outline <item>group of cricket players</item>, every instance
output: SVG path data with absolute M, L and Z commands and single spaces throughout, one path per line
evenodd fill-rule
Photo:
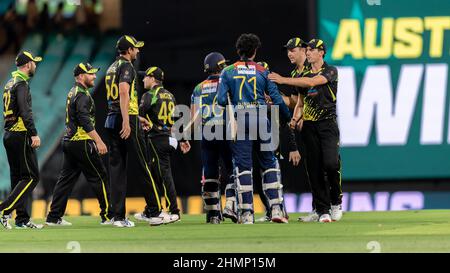
M 142 211 L 133 215 L 135 220 L 148 222 L 152 227 L 181 221 L 170 158 L 178 148 L 184 153 L 190 152 L 193 132 L 200 129 L 201 153 L 202 166 L 201 189 L 207 223 L 220 224 L 227 218 L 237 224 L 255 224 L 253 192 L 253 179 L 254 165 L 259 169 L 262 186 L 261 200 L 265 207 L 265 216 L 256 220 L 277 223 L 288 223 L 288 216 L 283 200 L 282 174 L 279 162 L 279 132 L 287 134 L 288 160 L 297 168 L 302 159 L 307 171 L 308 181 L 297 181 L 310 184 L 313 200 L 311 213 L 298 219 L 303 222 L 326 222 L 339 221 L 342 217 L 341 162 L 339 152 L 339 129 L 336 121 L 337 69 L 324 61 L 326 47 L 322 40 L 314 39 L 307 43 L 296 36 L 283 45 L 294 69 L 288 78 L 269 71 L 268 63 L 255 61 L 261 42 L 256 34 L 243 34 L 236 40 L 237 62 L 230 64 L 220 52 L 208 53 L 204 60 L 204 71 L 208 77 L 194 88 L 191 99 L 190 115 L 178 115 L 175 96 L 164 87 L 164 71 L 154 65 L 143 71 L 136 71 L 133 64 L 145 43 L 129 35 L 121 36 L 116 45 L 118 56 L 106 71 L 104 82 L 108 109 L 105 127 L 108 141 L 104 141 L 95 129 L 96 123 L 95 105 L 91 92 L 99 69 L 86 62 L 79 63 L 73 70 L 74 81 L 66 100 L 65 129 L 62 144 L 64 159 L 53 193 L 51 205 L 45 222 L 47 226 L 72 226 L 70 222 L 63 218 L 71 192 L 82 171 L 99 201 L 101 224 L 119 227 L 134 227 L 135 223 L 126 217 L 127 172 L 132 165 L 146 203 Z M 15 228 L 41 229 L 45 226 L 31 221 L 26 201 L 39 181 L 39 170 L 36 153 L 41 143 L 33 117 L 29 83 L 36 70 L 36 64 L 44 60 L 28 51 L 20 51 L 15 62 L 17 67 L 3 91 L 4 143 L 11 173 L 11 192 L 0 204 L 0 224 L 7 229 L 12 229 L 11 214 L 15 210 Z M 140 79 L 145 90 L 139 102 L 136 85 Z M 221 201 L 221 189 L 225 189 L 225 205 Z M 278 83 L 291 90 L 278 90 Z M 108 154 L 107 165 L 101 157 Z M 299 146 L 306 147 L 300 156 Z M 180 119 L 182 124 L 180 133 L 178 126 Z

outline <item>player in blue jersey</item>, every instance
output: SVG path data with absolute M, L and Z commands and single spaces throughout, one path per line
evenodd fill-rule
M 288 223 L 283 207 L 283 195 L 279 165 L 274 153 L 275 147 L 272 142 L 272 138 L 262 133 L 260 127 L 271 133 L 271 121 L 263 113 L 267 108 L 265 96 L 265 91 L 269 95 L 274 105 L 279 107 L 280 120 L 283 125 L 287 124 L 291 117 L 289 110 L 285 104 L 276 85 L 267 78 L 269 73 L 267 69 L 253 61 L 261 44 L 259 38 L 253 34 L 241 34 L 236 43 L 236 47 L 240 60 L 224 69 L 220 77 L 217 99 L 218 104 L 223 106 L 232 105 L 236 110 L 234 114 L 237 119 L 237 138 L 232 135 L 235 140 L 231 142 L 232 155 L 233 159 L 239 217 L 239 222 L 245 224 L 254 224 L 252 166 L 252 152 L 255 151 L 262 170 L 263 190 L 268 200 L 271 211 L 271 222 Z M 290 148 L 290 160 L 300 157 L 294 140 L 289 142 Z M 293 135 L 292 129 L 289 135 Z
M 202 128 L 201 152 L 202 158 L 202 196 L 205 210 L 207 211 L 207 223 L 215 224 L 219 224 L 224 217 L 231 219 L 233 222 L 237 222 L 236 203 L 231 152 L 228 142 L 225 137 L 224 118 L 224 109 L 216 104 L 217 90 L 220 74 L 222 70 L 226 65 L 226 61 L 223 55 L 217 52 L 212 52 L 205 57 L 204 62 L 204 72 L 208 73 L 208 77 L 196 86 L 191 97 L 191 119 L 194 123 L 201 120 Z M 220 198 L 220 180 L 226 182 L 225 192 L 226 200 L 226 204 L 222 213 Z M 218 168 L 221 160 L 223 169 Z M 220 174 L 223 174 L 222 179 L 219 179 Z

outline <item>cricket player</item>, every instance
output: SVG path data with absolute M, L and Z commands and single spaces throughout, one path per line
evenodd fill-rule
M 221 74 L 219 84 L 217 99 L 219 105 L 225 106 L 230 103 L 236 108 L 237 126 L 237 139 L 231 143 L 231 147 L 234 166 L 234 172 L 237 194 L 239 217 L 239 222 L 245 224 L 254 224 L 252 166 L 252 151 L 255 150 L 262 170 L 263 190 L 269 201 L 272 222 L 281 223 L 288 223 L 287 219 L 283 209 L 283 195 L 279 165 L 274 153 L 275 147 L 269 148 L 271 139 L 263 138 L 260 133 L 255 133 L 255 128 L 265 127 L 271 132 L 271 124 L 267 116 L 260 117 L 259 113 L 266 105 L 264 93 L 268 92 L 273 104 L 279 106 L 281 119 L 284 124 L 291 119 L 291 115 L 282 98 L 276 85 L 267 79 L 269 73 L 265 68 L 257 64 L 254 60 L 257 51 L 261 44 L 259 38 L 254 34 L 241 34 L 236 43 L 236 47 L 240 60 L 224 69 Z M 295 146 L 295 151 L 290 152 L 290 156 L 300 156 Z
M 169 213 L 162 211 L 159 217 L 163 219 L 164 224 L 172 223 L 180 220 L 180 210 L 177 203 L 177 195 L 172 173 L 171 162 L 171 155 L 176 151 L 178 144 L 177 140 L 172 135 L 172 127 L 174 123 L 174 112 L 176 105 L 176 101 L 174 95 L 163 86 L 164 76 L 164 72 L 158 67 L 150 67 L 145 72 L 141 72 L 144 76 L 144 88 L 149 91 L 143 94 L 139 108 L 139 112 L 140 118 L 146 122 L 147 130 L 146 139 L 148 144 L 147 148 L 153 161 L 151 165 L 160 189 L 162 189 Z M 142 221 L 148 221 L 152 226 L 155 219 L 149 215 L 146 208 L 145 212 L 134 214 L 135 218 Z
M 295 65 L 295 68 L 291 72 L 291 77 L 294 78 L 300 77 L 308 70 L 309 64 L 306 59 L 306 47 L 307 43 L 298 37 L 294 37 L 289 39 L 287 43 L 282 47 L 286 49 L 287 56 L 291 64 Z M 297 103 L 298 97 L 298 87 L 293 87 L 294 90 L 291 92 L 286 92 L 285 90 L 287 96 L 284 96 L 285 101 L 289 108 L 293 111 Z
M 4 146 L 6 151 L 10 169 L 11 187 L 11 192 L 0 205 L 0 224 L 7 229 L 12 229 L 8 216 L 13 210 L 16 210 L 15 224 L 16 228 L 22 228 L 41 229 L 43 225 L 32 223 L 24 201 L 28 198 L 39 181 L 39 169 L 36 154 L 36 150 L 40 145 L 41 141 L 36 130 L 33 117 L 31 96 L 29 82 L 35 73 L 36 69 L 36 63 L 42 61 L 41 57 L 34 56 L 30 51 L 22 51 L 17 56 L 15 62 L 18 69 L 12 73 L 12 77 L 7 83 L 4 89 L 3 96 L 3 105 L 4 125 L 5 131 L 3 139 Z
M 294 69 L 291 73 L 291 77 L 294 78 L 302 77 L 305 73 L 309 73 L 310 65 L 307 60 L 306 55 L 306 51 L 307 43 L 298 37 L 295 37 L 288 40 L 288 42 L 283 46 L 286 50 L 287 56 L 291 64 L 295 65 Z M 297 125 L 292 128 L 296 130 L 297 142 L 298 147 L 302 147 L 301 132 L 303 121 L 302 115 L 303 111 L 303 104 L 304 96 L 302 92 L 300 87 L 295 87 L 294 85 L 293 90 L 289 96 L 283 97 L 287 103 L 289 108 L 293 113 L 293 119 L 298 120 Z M 306 216 L 299 217 L 299 220 L 304 222 L 317 221 L 319 217 L 315 211 L 314 199 L 312 202 L 312 212 Z M 306 159 L 306 153 L 302 153 L 304 160 Z M 307 175 L 308 183 L 310 185 L 309 179 Z M 296 108 L 297 103 L 298 103 L 298 107 Z M 294 112 L 295 108 L 297 110 Z M 302 165 L 305 167 L 305 164 Z
M 204 60 L 204 72 L 208 73 L 208 77 L 196 86 L 191 97 L 191 121 L 195 124 L 197 120 L 201 120 L 203 130 L 201 143 L 202 167 L 202 196 L 206 213 L 206 222 L 213 224 L 220 224 L 223 218 L 230 218 L 235 224 L 238 220 L 236 209 L 236 202 L 232 160 L 230 145 L 226 138 L 226 134 L 225 117 L 224 113 L 225 109 L 217 105 L 217 90 L 219 82 L 220 73 L 226 65 L 226 61 L 223 55 L 218 52 L 212 52 L 207 55 Z M 226 203 L 222 212 L 221 206 L 220 179 L 226 183 L 225 191 Z M 204 136 L 203 132 L 214 132 L 217 130 L 222 132 L 219 139 L 211 139 Z M 222 162 L 224 177 L 220 178 L 220 162 Z
M 309 218 L 324 223 L 340 220 L 342 216 L 341 199 L 342 194 L 339 152 L 339 130 L 336 118 L 336 103 L 338 72 L 336 68 L 327 64 L 323 59 L 326 52 L 326 47 L 323 41 L 319 39 L 313 39 L 308 43 L 306 53 L 307 59 L 311 66 L 309 70 L 303 73 L 303 77 L 295 78 L 286 78 L 274 73 L 269 74 L 269 79 L 279 84 L 286 84 L 303 88 L 300 92 L 304 96 L 302 113 L 298 114 L 301 108 L 302 100 L 298 100 L 290 126 L 295 127 L 300 123 L 299 116 L 303 118 L 302 134 L 307 150 L 307 167 L 313 195 L 315 210 Z M 335 191 L 333 195 L 335 200 L 331 200 L 331 191 Z
M 269 202 L 266 196 L 263 193 L 259 195 L 262 202 L 265 208 L 265 215 L 257 220 L 257 222 L 267 222 L 271 221 L 271 211 L 270 207 Z M 288 147 L 297 147 L 294 131 L 292 130 L 288 130 L 288 143 L 289 141 Z M 286 105 L 290 110 L 291 97 L 284 94 L 280 90 L 280 95 L 281 95 Z M 278 160 L 283 159 L 281 152 L 281 142 L 275 151 L 275 155 Z M 264 95 L 267 105 L 274 105 L 267 91 Z M 299 164 L 301 157 L 291 157 L 290 159 L 295 167 Z M 270 71 L 269 63 L 262 61 L 257 63 L 262 66 L 267 70 Z M 283 211 L 287 218 L 289 218 L 287 212 Z M 270 118 L 270 111 L 268 114 Z M 282 209 L 285 209 L 284 205 Z
M 90 94 L 89 89 L 93 87 L 98 68 L 94 68 L 88 63 L 79 63 L 74 69 L 75 84 L 69 92 L 67 97 L 65 127 L 65 131 L 62 144 L 64 156 L 63 166 L 61 171 L 53 193 L 53 197 L 49 213 L 46 220 L 46 224 L 50 226 L 69 226 L 73 224 L 62 218 L 65 212 L 69 196 L 81 172 L 82 172 L 91 186 L 99 202 L 100 210 L 101 224 L 106 225 L 112 224 L 111 220 L 113 215 L 111 208 L 109 193 L 109 184 L 105 167 L 100 156 L 107 153 L 107 147 L 95 129 L 95 106 L 94 101 Z
M 125 204 L 127 184 L 127 166 L 132 163 L 137 162 L 139 174 L 143 181 L 144 191 L 144 197 L 146 201 L 149 216 L 158 218 L 162 210 L 158 188 L 151 172 L 148 162 L 151 162 L 146 151 L 146 144 L 143 137 L 138 117 L 139 112 L 138 97 L 136 87 L 136 80 L 137 74 L 132 63 L 136 59 L 140 48 L 144 47 L 144 42 L 138 41 L 133 37 L 128 35 L 123 35 L 117 42 L 116 46 L 119 56 L 116 60 L 108 69 L 106 73 L 105 81 L 107 92 L 108 108 L 108 112 L 105 124 L 109 137 L 109 157 L 111 192 L 111 200 L 114 213 L 114 226 L 121 227 L 135 227 L 134 223 L 125 217 Z M 137 158 L 130 158 L 130 154 L 137 154 Z M 160 224 L 164 223 L 160 217 Z

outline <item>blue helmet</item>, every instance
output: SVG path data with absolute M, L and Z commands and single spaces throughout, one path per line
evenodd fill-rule
M 221 71 L 226 65 L 226 60 L 222 54 L 217 52 L 212 52 L 207 55 L 204 60 L 204 72 L 211 73 L 216 73 Z

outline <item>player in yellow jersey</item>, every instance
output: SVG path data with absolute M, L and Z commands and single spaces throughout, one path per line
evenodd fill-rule
M 124 35 L 117 41 L 116 48 L 119 54 L 115 62 L 109 67 L 106 73 L 105 81 L 107 92 L 108 108 L 108 112 L 105 126 L 109 135 L 109 149 L 110 153 L 109 158 L 111 190 L 111 199 L 114 213 L 114 226 L 121 227 L 134 227 L 134 223 L 125 218 L 125 204 L 127 184 L 127 170 L 128 164 L 134 163 L 138 164 L 138 169 L 144 188 L 144 197 L 147 203 L 146 212 L 150 217 L 158 217 L 162 210 L 161 203 L 159 197 L 159 191 L 152 174 L 148 162 L 151 162 L 146 151 L 146 144 L 143 137 L 138 118 L 139 111 L 136 84 L 137 74 L 132 63 L 136 59 L 140 48 L 144 47 L 144 42 L 138 41 L 133 37 L 128 35 Z M 153 221 L 154 226 L 163 223 L 162 218 L 158 221 Z M 134 157 L 135 153 L 137 158 Z

